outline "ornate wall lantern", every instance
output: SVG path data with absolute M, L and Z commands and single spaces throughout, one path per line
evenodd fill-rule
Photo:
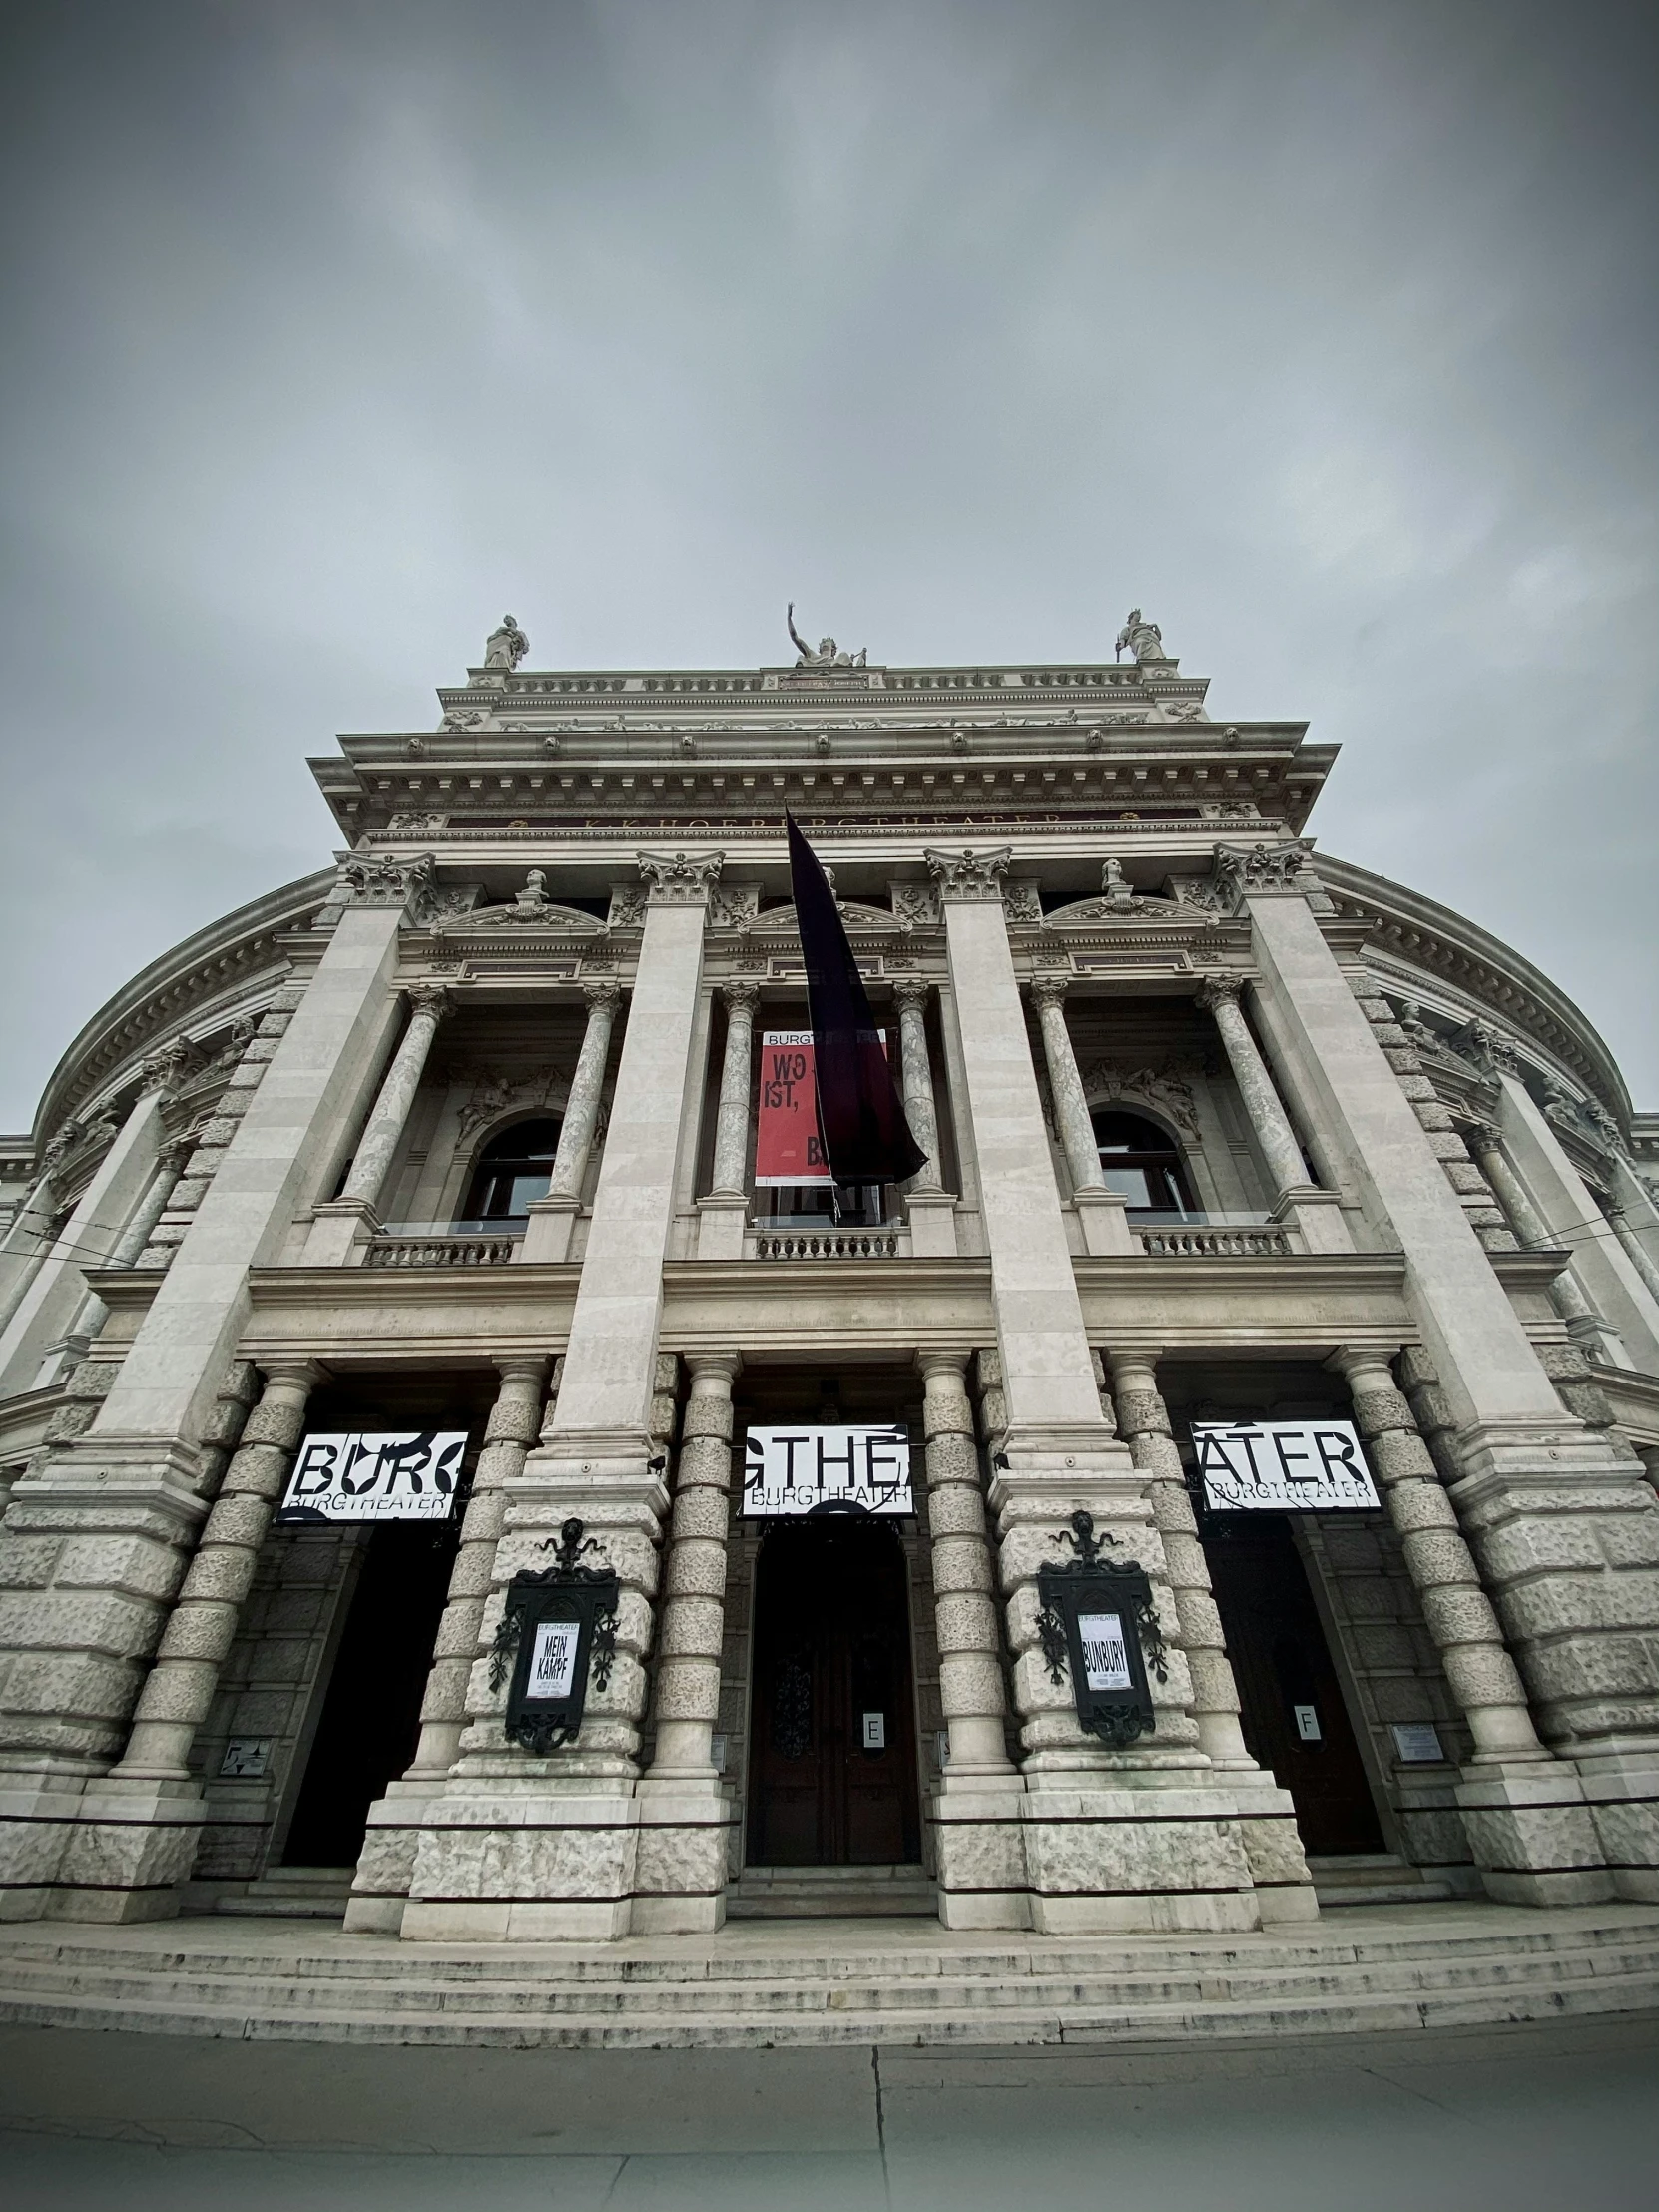
M 580 1730 L 590 1676 L 599 1690 L 607 1688 L 614 1659 L 620 1584 L 614 1569 L 580 1565 L 581 1554 L 598 1549 L 595 1539 L 584 1539 L 584 1522 L 573 1517 L 563 1524 L 553 1567 L 514 1576 L 492 1650 L 490 1687 L 498 1691 L 512 1666 L 505 1718 L 507 1739 L 541 1755 L 574 1741 Z
M 1110 1562 L 1100 1555 L 1115 1538 L 1094 1536 L 1092 1515 L 1079 1509 L 1055 1540 L 1071 1544 L 1076 1556 L 1064 1564 L 1041 1566 L 1038 1579 L 1042 1607 L 1036 1622 L 1051 1682 L 1062 1683 L 1069 1666 L 1079 1725 L 1114 1749 L 1123 1749 L 1155 1728 L 1155 1715 L 1147 1668 L 1163 1683 L 1167 1678 L 1165 1643 L 1153 1607 L 1150 1579 L 1138 1561 Z

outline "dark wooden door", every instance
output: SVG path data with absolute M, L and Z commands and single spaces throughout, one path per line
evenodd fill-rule
M 904 1556 L 894 1532 L 876 1520 L 826 1514 L 773 1527 L 762 1546 L 758 1567 L 754 1653 L 748 1857 L 754 1866 L 892 1864 L 919 1861 L 919 1814 Z
M 1240 1698 L 1243 1733 L 1250 1752 L 1292 1795 L 1305 1848 L 1315 1856 L 1378 1852 L 1384 1848 L 1375 1804 L 1302 1563 L 1285 1516 L 1253 1513 L 1213 1516 L 1205 1532 L 1205 1550 Z

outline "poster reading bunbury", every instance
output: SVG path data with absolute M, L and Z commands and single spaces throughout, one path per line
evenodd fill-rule
M 276 1520 L 285 1523 L 397 1520 L 443 1520 L 452 1509 L 467 1441 L 467 1431 L 425 1432 L 317 1432 L 303 1438 Z

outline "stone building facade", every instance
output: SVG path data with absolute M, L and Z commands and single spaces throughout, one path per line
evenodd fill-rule
M 731 1912 L 933 1912 L 950 1928 L 1240 1930 L 1307 1921 L 1342 1896 L 1492 1897 L 1521 1904 L 1659 1897 L 1659 1138 L 1585 1018 L 1524 959 L 1426 898 L 1313 850 L 1302 832 L 1335 756 L 1292 722 L 1217 725 L 1153 625 L 1133 623 L 1125 661 L 901 670 L 826 647 L 765 670 L 531 673 L 512 625 L 425 732 L 350 737 L 313 768 L 346 843 L 336 866 L 255 902 L 155 962 L 88 1024 L 51 1080 L 32 1137 L 0 1141 L 0 1914 L 106 1922 L 286 1904 L 416 1941 L 712 1931 Z M 928 1163 L 906 1188 L 824 1195 L 754 1183 L 756 1103 L 767 1033 L 807 1021 L 781 817 L 789 805 L 827 862 Z M 1046 1645 L 1038 1580 L 1076 1516 L 1148 1572 L 1165 1656 L 1151 1731 L 1118 1746 L 1086 1733 Z M 620 1582 L 615 1655 L 573 1741 L 539 1753 L 507 1739 L 498 1645 L 507 1590 L 575 1521 Z M 913 1516 L 781 1524 L 744 1517 L 738 1471 L 752 1423 L 904 1422 L 918 1475 Z M 464 1507 L 442 1523 L 285 1525 L 275 1512 L 305 1432 L 464 1430 Z M 1192 1482 L 1194 1421 L 1352 1418 L 1382 1498 L 1377 1511 L 1216 1514 Z

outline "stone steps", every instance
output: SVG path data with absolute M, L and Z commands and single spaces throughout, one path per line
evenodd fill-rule
M 746 1868 L 727 1894 L 727 1917 L 731 1920 L 829 1918 L 898 1918 L 937 1919 L 937 1888 L 918 1865 L 877 1866 Z
M 342 1920 L 348 1903 L 354 1870 L 350 1868 L 276 1868 L 250 1884 L 243 1892 L 222 1895 L 215 1901 L 214 1911 L 225 1916 L 248 1918 Z
M 722 1936 L 672 1951 L 623 1944 L 608 1953 L 553 1944 L 464 1953 L 373 1938 L 328 1937 L 324 1952 L 301 1924 L 289 1940 L 233 1947 L 178 1929 L 134 1931 L 134 1939 L 16 1932 L 0 1943 L 0 2018 L 65 2026 L 138 2028 L 197 2035 L 401 2043 L 647 2047 L 1200 2039 L 1481 2022 L 1650 2007 L 1659 2002 L 1659 1914 L 1639 1909 L 1546 1916 L 1430 1913 L 1373 1915 L 1364 1938 L 1324 1936 L 1002 1941 L 991 1947 L 899 1942 L 814 1950 L 806 1929 L 781 1948 L 734 1951 Z M 753 1946 L 765 1932 L 750 1926 L 738 1939 Z
M 1449 1883 L 1423 1874 L 1416 1868 L 1394 1854 L 1361 1854 L 1308 1859 L 1321 1911 L 1363 1905 L 1427 1904 L 1450 1901 L 1457 1894 Z

